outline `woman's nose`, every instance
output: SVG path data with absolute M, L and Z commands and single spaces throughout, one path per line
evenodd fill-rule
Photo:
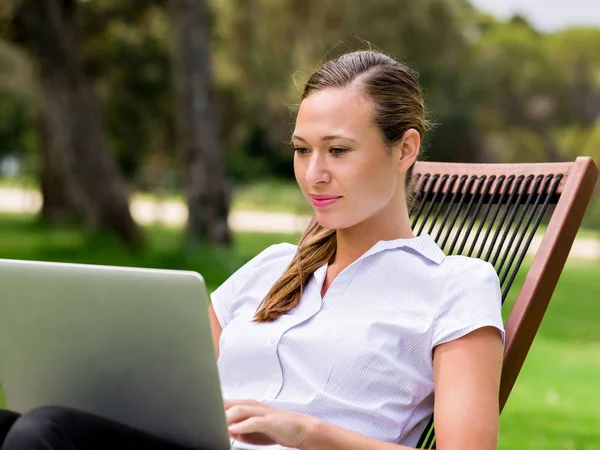
M 313 152 L 310 157 L 307 167 L 305 175 L 305 181 L 311 185 L 316 185 L 320 183 L 326 183 L 330 181 L 331 177 L 327 163 L 324 157 L 320 155 L 316 152 Z

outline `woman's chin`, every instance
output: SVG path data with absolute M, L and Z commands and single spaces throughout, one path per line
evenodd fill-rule
M 352 225 L 350 225 L 348 220 L 344 220 L 344 218 L 334 216 L 330 214 L 323 214 L 318 212 L 315 213 L 315 217 L 320 226 L 326 229 L 336 229 L 334 230 L 347 228 Z
M 315 218 L 317 222 L 318 222 L 320 226 L 326 229 L 335 229 L 335 221 L 330 218 L 331 217 L 327 217 L 324 215 L 318 213 L 320 212 L 315 212 Z

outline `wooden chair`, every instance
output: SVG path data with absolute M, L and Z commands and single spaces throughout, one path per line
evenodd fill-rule
M 590 157 L 580 157 L 571 163 L 509 164 L 468 164 L 417 162 L 412 173 L 417 192 L 410 205 L 413 228 L 416 234 L 428 233 L 447 254 L 460 254 L 480 258 L 490 262 L 495 267 L 501 281 L 503 305 L 518 271 L 535 236 L 541 234 L 540 224 L 547 224 L 543 237 L 505 324 L 506 341 L 500 391 L 500 411 L 504 407 L 535 336 L 564 266 L 592 193 L 599 171 Z M 433 416 L 419 441 L 418 448 L 436 448 Z

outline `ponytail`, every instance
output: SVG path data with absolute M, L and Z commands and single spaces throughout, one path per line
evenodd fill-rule
M 335 256 L 337 247 L 336 230 L 324 229 L 313 217 L 299 243 L 297 251 L 291 262 L 282 275 L 272 287 L 254 316 L 254 322 L 271 322 L 295 308 L 300 302 L 305 287 L 312 274 L 320 267 L 327 263 L 331 263 Z

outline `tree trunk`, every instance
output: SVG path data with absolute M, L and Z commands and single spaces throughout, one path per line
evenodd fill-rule
M 41 157 L 42 162 L 39 175 L 42 200 L 41 218 L 44 222 L 55 225 L 61 225 L 69 222 L 75 219 L 78 215 L 68 196 L 64 181 L 60 173 L 53 164 L 53 160 L 48 150 L 49 133 L 45 118 L 43 114 L 38 114 L 37 126 L 39 135 Z
M 76 23 L 76 12 L 77 0 L 24 0 L 15 14 L 13 24 L 17 34 L 16 41 L 27 48 L 33 58 L 38 72 L 42 112 L 47 134 L 46 150 L 56 179 L 63 183 L 67 199 L 77 212 L 86 228 L 90 230 L 105 230 L 116 232 L 128 245 L 139 246 L 143 241 L 142 233 L 131 217 L 124 183 L 115 161 L 106 144 L 102 129 L 100 112 L 90 81 L 84 74 L 80 64 L 79 39 Z
M 208 28 L 208 21 L 209 8 L 206 0 L 171 0 L 170 9 L 172 28 L 172 57 L 176 98 L 176 114 L 177 142 L 184 166 L 184 176 L 189 216 L 187 226 L 187 237 L 193 242 L 206 239 L 215 244 L 230 244 L 230 232 L 227 222 L 229 201 L 219 140 L 218 123 L 212 87 L 212 67 L 210 57 L 210 34 Z

